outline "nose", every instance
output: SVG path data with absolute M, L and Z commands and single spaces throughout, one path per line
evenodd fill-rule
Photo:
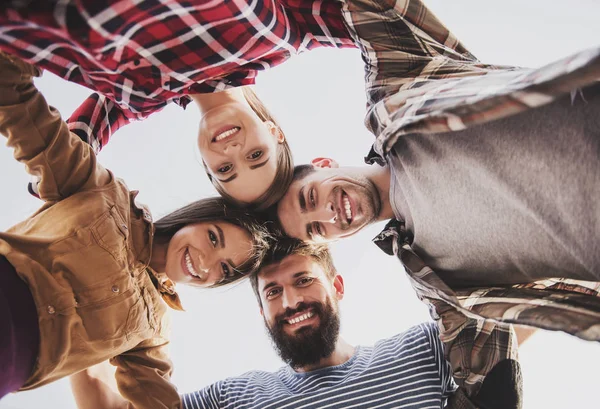
M 216 266 L 218 261 L 213 257 L 202 253 L 198 253 L 198 263 L 199 273 L 210 276 L 211 271 L 215 271 Z
M 284 308 L 295 309 L 303 300 L 303 296 L 297 291 L 290 289 L 283 291 L 282 298 L 282 307 Z
M 324 206 L 314 211 L 312 216 L 313 222 L 319 222 L 335 224 L 337 220 L 337 213 L 334 207 L 332 202 L 327 202 Z
M 224 152 L 225 154 L 230 153 L 234 153 L 238 152 L 241 148 L 242 146 L 240 142 L 236 140 L 234 140 L 225 145 L 224 150 Z

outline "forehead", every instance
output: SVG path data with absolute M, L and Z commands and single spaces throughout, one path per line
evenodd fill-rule
M 294 255 L 290 255 L 277 264 L 273 264 L 263 268 L 258 274 L 258 288 L 262 289 L 266 284 L 274 282 L 283 282 L 292 278 L 298 273 L 304 272 L 313 275 L 324 275 L 325 273 L 319 263 L 317 263 L 311 256 Z
M 222 222 L 215 224 L 222 229 L 226 247 L 225 249 L 229 254 L 230 257 L 243 261 L 248 257 L 252 247 L 252 242 L 251 237 L 248 231 L 241 227 L 227 222 Z M 241 264 L 240 262 L 235 264 Z
M 264 165 L 259 168 L 254 169 L 250 169 L 250 164 L 241 161 L 234 172 L 238 177 L 226 183 L 216 181 L 226 193 L 235 199 L 244 202 L 253 202 L 266 192 L 275 178 L 277 170 L 277 160 L 276 153 L 268 153 L 268 160 Z M 256 162 L 262 163 L 266 157 Z

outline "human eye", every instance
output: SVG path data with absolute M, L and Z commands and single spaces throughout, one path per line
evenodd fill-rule
M 263 156 L 263 151 L 261 150 L 256 150 L 246 157 L 250 160 L 256 160 Z
M 223 278 L 231 278 L 233 274 L 232 275 L 232 270 L 228 264 L 222 262 L 221 265 L 223 274 Z
M 309 201 L 312 207 L 314 208 L 316 205 L 315 197 L 315 193 L 314 188 L 311 188 L 309 191 Z
M 233 165 L 231 164 L 227 164 L 220 166 L 217 170 L 218 173 L 228 173 L 233 167 Z
M 270 290 L 266 293 L 266 298 L 268 299 L 272 299 L 276 297 L 281 291 L 279 288 L 275 288 Z
M 309 285 L 315 280 L 311 277 L 301 277 L 301 278 L 297 280 L 296 284 L 301 287 L 304 287 Z
M 208 230 L 208 236 L 210 241 L 214 248 L 216 248 L 218 244 L 218 240 L 217 236 L 212 230 Z
M 317 233 L 319 236 L 324 237 L 324 234 L 323 229 L 321 223 L 315 223 L 315 227 L 314 229 Z

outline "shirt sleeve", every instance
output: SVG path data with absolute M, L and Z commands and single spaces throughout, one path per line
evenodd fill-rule
M 195 392 L 182 395 L 183 409 L 220 409 L 220 401 L 221 389 L 225 381 L 220 381 Z
M 439 336 L 439 330 L 435 323 L 431 322 L 419 325 L 427 337 L 427 338 L 435 360 L 442 387 L 442 395 L 445 400 L 458 388 L 452 377 L 452 369 L 449 362 L 446 359 L 444 355 L 444 348 Z
M 7 137 L 9 147 L 14 148 L 14 157 L 24 164 L 28 172 L 40 180 L 38 187 L 40 197 L 47 201 L 57 201 L 83 190 L 87 190 L 108 184 L 112 179 L 110 173 L 97 163 L 95 155 L 90 147 L 69 131 L 67 125 L 62 119 L 58 111 L 49 105 L 33 84 L 33 76 L 40 76 L 40 71 L 31 65 L 13 56 L 0 52 L 0 132 Z
M 440 339 L 443 346 L 445 360 L 449 363 L 451 374 L 458 387 L 456 391 L 449 399 L 447 408 L 464 409 L 482 407 L 492 409 L 519 409 L 522 404 L 522 380 L 520 376 L 520 368 L 517 361 L 517 350 L 518 346 L 515 333 L 511 325 L 483 319 L 477 320 L 469 318 L 448 304 L 438 300 L 431 300 L 430 310 L 439 327 Z M 493 373 L 493 382 L 486 382 L 487 378 Z M 481 394 L 482 386 L 485 386 L 485 393 Z
M 111 359 L 110 363 L 118 367 L 115 374 L 119 391 L 123 397 L 129 402 L 128 409 L 181 409 L 181 400 L 175 386 L 171 383 L 170 379 L 172 372 L 172 363 L 168 356 L 167 348 L 168 340 L 158 337 L 140 343 L 137 347 Z
M 399 251 L 394 240 L 399 238 L 393 224 L 381 234 L 389 235 L 388 240 L 379 237 L 375 240 L 392 243 L 392 251 L 400 258 L 411 278 L 411 282 L 419 297 L 428 307 L 431 315 L 437 325 L 445 360 L 449 363 L 451 376 L 458 387 L 448 399 L 447 408 L 458 409 L 520 409 L 522 405 L 522 381 L 518 360 L 518 344 L 515 332 L 511 325 L 491 320 L 466 315 L 455 306 L 440 289 L 445 285 L 438 277 L 434 280 L 431 275 L 432 271 L 406 244 Z M 378 242 L 383 250 L 389 253 L 389 247 Z
M 135 113 L 127 109 L 123 109 L 105 96 L 95 93 L 87 98 L 73 113 L 67 121 L 70 131 L 76 134 L 82 140 L 91 145 L 95 153 L 99 153 L 102 149 L 110 140 L 112 136 L 117 130 L 133 121 L 141 120 L 147 117 L 151 113 Z M 156 110 L 162 109 L 158 106 Z
M 439 61 L 476 61 L 476 59 L 430 10 L 420 1 L 399 0 L 392 2 L 384 2 L 373 0 L 345 0 L 343 4 L 343 15 L 347 28 L 361 52 L 365 67 L 365 80 L 369 106 L 374 104 L 390 93 L 396 91 L 406 84 L 415 82 L 420 78 L 425 80 L 442 68 L 436 66 L 435 58 L 443 56 Z

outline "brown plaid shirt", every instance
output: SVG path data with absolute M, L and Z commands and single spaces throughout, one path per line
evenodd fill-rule
M 369 163 L 386 164 L 385 158 L 400 136 L 411 133 L 436 133 L 461 130 L 473 125 L 504 117 L 552 102 L 557 98 L 600 79 L 600 47 L 583 51 L 554 63 L 538 69 L 486 65 L 479 62 L 419 0 L 343 0 L 343 14 L 350 32 L 361 51 L 366 64 L 365 73 L 368 107 L 365 124 L 377 136 L 371 152 L 365 159 Z M 517 359 L 517 343 L 509 323 L 523 324 L 551 330 L 561 330 L 587 340 L 600 341 L 600 283 L 555 279 L 515 286 L 461 289 L 450 289 L 432 269 L 426 266 L 410 247 L 401 221 L 392 220 L 374 240 L 386 253 L 397 256 L 405 266 L 409 279 L 419 298 L 428 304 L 432 315 L 439 325 L 446 356 L 453 368 L 455 378 L 460 388 L 450 406 L 458 408 L 473 408 L 470 398 L 476 395 L 486 375 L 503 359 Z

